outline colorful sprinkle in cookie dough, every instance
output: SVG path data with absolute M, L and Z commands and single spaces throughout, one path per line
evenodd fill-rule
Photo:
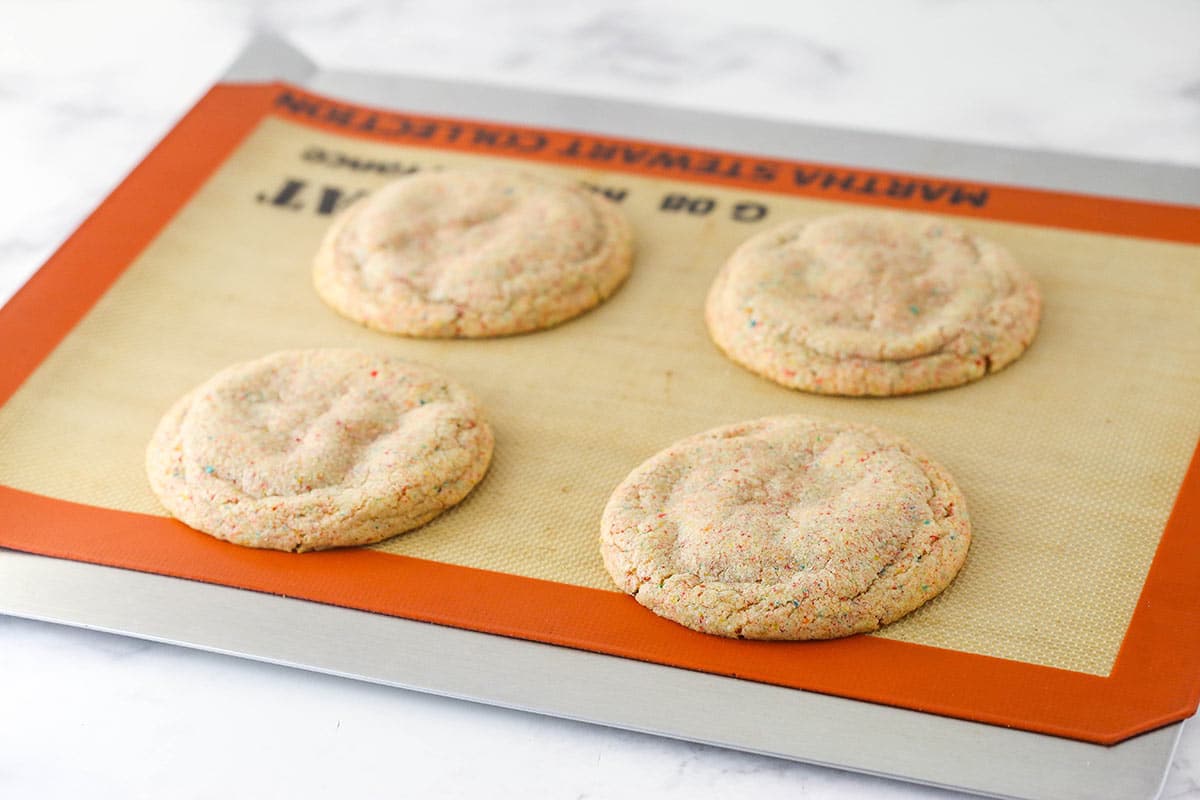
M 708 296 L 705 315 L 712 340 L 734 361 L 785 386 L 811 392 L 838 395 L 900 395 L 960 385 L 999 370 L 1018 358 L 1034 339 L 1041 312 L 1041 297 L 1035 281 L 1005 249 L 938 218 L 869 212 L 791 222 L 751 238 L 738 248 L 716 277 Z
M 609 297 L 629 274 L 632 260 L 632 229 L 615 203 L 580 186 L 521 173 L 492 170 L 448 170 L 403 177 L 350 207 L 333 223 L 318 252 L 312 277 L 320 298 L 343 315 L 379 331 L 417 337 L 494 337 L 548 328 L 583 313 Z
M 827 639 L 876 630 L 914 610 L 947 587 L 966 559 L 971 537 L 964 497 L 946 471 L 904 440 L 872 427 L 824 421 L 798 416 L 771 417 L 715 429 L 680 441 L 640 465 L 616 488 L 604 511 L 601 529 L 601 552 L 607 569 L 617 585 L 655 613 L 698 631 L 729 637 L 784 640 Z
M 146 453 L 150 486 L 170 513 L 194 528 L 238 545 L 298 552 L 373 543 L 420 526 L 463 499 L 484 476 L 492 455 L 493 437 L 477 403 L 464 389 L 431 370 L 390 357 L 337 349 L 284 351 L 225 369 L 180 399 L 161 420 Z

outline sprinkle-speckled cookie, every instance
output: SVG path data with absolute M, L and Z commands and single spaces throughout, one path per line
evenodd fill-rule
M 389 357 L 349 350 L 325 349 L 281 352 L 223 370 L 179 400 L 162 419 L 147 449 L 147 472 L 152 489 L 170 513 L 196 529 L 239 545 L 299 552 L 376 542 L 421 525 L 464 498 L 486 473 L 494 439 L 476 401 L 465 390 L 429 369 Z
M 970 527 L 963 496 L 945 470 L 901 438 L 871 427 L 784 415 L 714 429 L 678 442 L 637 467 L 616 489 L 602 515 L 601 550 L 606 567 L 618 585 L 655 613 L 698 631 L 730 637 L 790 640 L 834 638 L 876 629 L 907 614 L 945 589 L 963 564 L 970 542 Z
M 422 173 L 397 180 L 346 210 L 335 222 L 322 243 L 314 265 L 314 285 L 322 299 L 341 314 L 377 330 L 415 337 L 487 337 L 513 334 L 551 327 L 586 311 L 609 297 L 629 274 L 632 258 L 632 231 L 617 205 L 579 185 L 517 172 L 480 169 Z
M 1000 369 L 1017 359 L 1035 337 L 1042 303 L 1036 283 L 1005 249 L 938 218 L 867 212 L 791 222 L 751 238 L 738 249 L 720 271 L 707 297 L 706 316 L 711 338 L 732 360 L 785 386 L 818 393 L 841 395 L 901 395 L 963 384 Z

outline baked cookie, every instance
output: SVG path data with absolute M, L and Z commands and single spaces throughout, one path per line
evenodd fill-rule
M 632 259 L 632 231 L 617 205 L 580 186 L 523 173 L 479 169 L 422 173 L 397 180 L 347 209 L 331 226 L 316 257 L 313 276 L 318 295 L 342 315 L 380 331 L 416 337 L 492 337 L 552 327 L 597 305 L 613 293 L 629 273 Z
M 679 441 L 639 466 L 615 490 L 602 515 L 601 549 L 605 566 L 618 585 L 655 613 L 698 631 L 730 637 L 790 640 L 834 638 L 874 630 L 903 616 L 944 590 L 963 564 L 970 542 L 970 526 L 963 496 L 945 470 L 901 438 L 871 427 L 784 415 L 723 427 Z
M 707 298 L 706 319 L 713 342 L 732 360 L 785 386 L 825 395 L 901 395 L 963 384 L 1005 367 L 1021 355 L 1036 334 L 1042 303 L 1036 283 L 1005 249 L 938 218 L 884 213 L 861 213 L 790 222 L 752 238 L 738 248 L 716 277 Z
M 465 390 L 431 370 L 390 357 L 338 349 L 284 351 L 224 369 L 179 400 L 162 419 L 147 449 L 147 471 L 152 490 L 171 513 L 192 527 L 238 545 L 298 552 L 376 542 L 421 525 L 462 500 L 484 475 L 492 454 L 493 436 L 476 402 Z

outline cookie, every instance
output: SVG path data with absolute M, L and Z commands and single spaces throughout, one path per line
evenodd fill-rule
M 617 487 L 602 514 L 601 551 L 606 568 L 618 586 L 655 613 L 693 629 L 720 636 L 780 640 L 824 639 L 871 631 L 904 616 L 945 589 L 963 564 L 971 541 L 970 525 L 963 495 L 945 470 L 903 439 L 872 427 L 781 415 L 719 428 L 682 440 L 644 462 Z
M 868 212 L 790 222 L 752 238 L 739 247 L 718 274 L 707 297 L 706 320 L 712 340 L 732 360 L 785 386 L 815 393 L 841 395 L 900 395 L 960 385 L 1001 369 L 1019 357 L 1035 337 L 1041 311 L 1041 296 L 1034 280 L 1005 249 L 939 218 Z
M 476 401 L 462 388 L 432 370 L 391 357 L 338 349 L 284 351 L 225 369 L 180 399 L 159 423 L 147 450 L 147 473 L 152 490 L 172 514 L 193 528 L 238 545 L 298 552 L 373 543 L 421 525 L 462 500 L 483 477 L 493 450 L 493 436 Z
M 331 226 L 316 256 L 313 277 L 319 297 L 342 315 L 379 331 L 415 337 L 492 337 L 549 328 L 584 312 L 608 298 L 629 274 L 632 260 L 632 231 L 617 205 L 581 186 L 522 173 L 480 169 L 421 173 L 398 180 L 348 208 Z

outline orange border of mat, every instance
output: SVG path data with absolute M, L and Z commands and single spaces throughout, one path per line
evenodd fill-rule
M 299 555 L 239 548 L 198 533 L 173 520 L 70 503 L 0 486 L 0 547 L 232 586 L 649 661 L 1106 744 L 1191 716 L 1200 700 L 1200 475 L 1200 447 L 1189 466 L 1110 676 L 1103 677 L 867 636 L 825 642 L 771 643 L 726 640 L 698 634 L 652 615 L 622 594 L 364 550 L 345 550 Z M 215 86 L 0 312 L 0 337 L 8 353 L 0 365 L 0 403 L 7 399 L 262 118 L 281 113 L 276 101 L 286 93 L 328 108 L 444 126 L 472 126 L 471 122 L 377 112 L 321 98 L 282 84 Z M 1200 209 L 972 183 L 988 190 L 988 208 L 937 208 L 938 212 L 1200 243 Z M 819 189 L 714 174 L 686 179 L 769 191 L 828 194 Z M 586 134 L 479 124 L 531 133 L 562 144 Z M 700 164 L 734 156 L 671 147 Z M 553 148 L 526 157 L 578 165 Z M 662 174 L 643 164 L 606 166 L 607 170 Z M 343 124 L 304 117 L 305 124 L 347 132 Z M 862 202 L 909 206 L 899 198 L 855 198 Z M 452 142 L 450 149 L 495 152 L 466 142 Z M 595 139 L 640 147 L 661 147 L 604 136 Z M 882 179 L 913 180 L 913 176 L 871 171 Z M 354 135 L 395 140 L 359 130 Z

